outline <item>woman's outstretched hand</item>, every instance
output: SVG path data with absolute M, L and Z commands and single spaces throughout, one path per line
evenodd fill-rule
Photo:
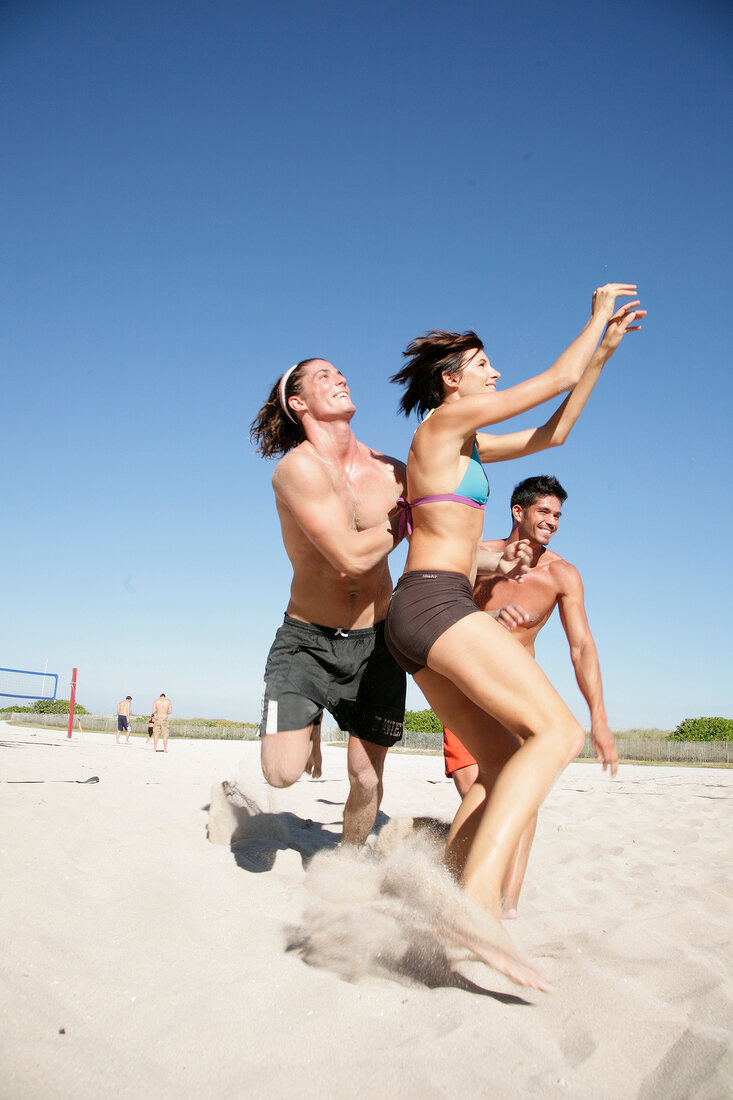
M 646 316 L 647 311 L 640 308 L 640 300 L 635 300 L 619 308 L 609 319 L 600 347 L 611 353 L 618 347 L 623 337 L 627 332 L 640 330 L 642 325 L 631 323 L 635 321 L 640 321 Z
M 633 296 L 637 290 L 637 284 L 610 283 L 596 289 L 593 294 L 592 301 L 592 317 L 601 317 L 608 321 L 613 317 L 615 308 L 615 299 L 620 296 Z

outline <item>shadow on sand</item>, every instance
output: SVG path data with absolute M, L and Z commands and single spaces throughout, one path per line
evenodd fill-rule
M 334 970 L 346 981 L 356 982 L 363 979 L 367 971 L 375 976 L 390 977 L 404 983 L 423 986 L 431 990 L 443 988 L 456 989 L 475 995 L 488 997 L 506 1005 L 531 1006 L 531 1002 L 517 995 L 489 989 L 473 982 L 460 973 L 442 946 L 429 936 L 419 945 L 412 944 L 403 954 L 391 957 L 382 955 L 377 964 L 355 973 L 345 972 L 335 959 L 327 960 L 313 956 L 311 929 L 304 927 L 289 929 L 287 951 L 297 953 L 307 964 Z
M 290 811 L 272 813 L 261 810 L 257 803 L 235 784 L 226 781 L 213 787 L 210 806 L 203 808 L 208 811 L 208 837 L 211 842 L 229 845 L 238 867 L 252 873 L 264 873 L 273 869 L 278 852 L 292 849 L 300 855 L 304 869 L 316 853 L 337 848 L 341 837 L 330 832 L 321 823 L 302 818 Z

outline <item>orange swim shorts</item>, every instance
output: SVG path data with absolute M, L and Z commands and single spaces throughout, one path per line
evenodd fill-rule
M 443 727 L 443 741 L 445 765 L 445 773 L 449 778 L 457 770 L 476 763 L 474 758 L 457 737 L 447 727 Z

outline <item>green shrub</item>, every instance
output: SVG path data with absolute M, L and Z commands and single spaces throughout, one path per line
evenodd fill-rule
M 70 709 L 70 700 L 57 699 L 55 700 L 40 700 L 33 704 L 31 710 L 36 713 L 53 714 L 68 714 Z M 75 703 L 75 714 L 83 715 L 91 713 L 80 704 Z
M 11 706 L 0 708 L 0 713 L 33 713 L 56 714 L 68 714 L 70 707 L 70 700 L 57 699 L 55 700 L 39 700 L 28 706 Z M 85 715 L 90 713 L 87 709 L 77 703 L 75 706 L 75 714 Z
M 442 724 L 431 708 L 419 711 L 405 711 L 404 726 L 405 730 L 415 732 L 442 732 Z
M 680 723 L 670 735 L 670 740 L 681 741 L 710 741 L 714 740 L 733 741 L 733 719 L 718 717 L 699 717 L 697 718 L 689 718 Z

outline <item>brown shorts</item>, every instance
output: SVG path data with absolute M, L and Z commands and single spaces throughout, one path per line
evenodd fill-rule
M 396 662 L 407 672 L 413 674 L 426 666 L 429 652 L 436 640 L 450 627 L 469 614 L 481 613 L 473 601 L 471 583 L 465 575 L 457 572 L 439 571 L 434 572 L 410 571 L 402 575 L 393 593 L 385 622 L 385 641 Z

